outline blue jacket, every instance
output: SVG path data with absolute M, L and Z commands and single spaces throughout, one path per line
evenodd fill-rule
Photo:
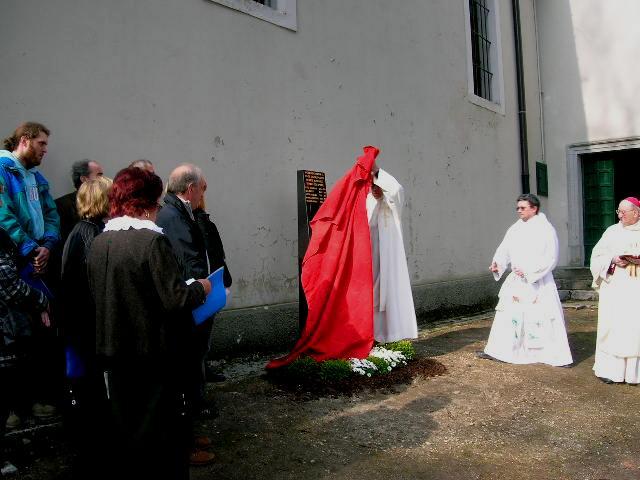
M 51 250 L 60 239 L 59 230 L 60 222 L 55 203 L 49 192 L 49 184 L 39 171 L 34 172 L 38 188 L 39 197 L 44 219 L 44 235 L 42 239 L 34 239 L 29 236 L 28 231 L 30 215 L 27 203 L 27 193 L 22 177 L 12 158 L 6 155 L 6 150 L 0 153 L 0 227 L 8 233 L 14 243 L 18 246 L 19 254 L 26 257 L 38 246 L 43 246 Z

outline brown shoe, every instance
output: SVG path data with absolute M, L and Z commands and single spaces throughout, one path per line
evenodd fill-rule
M 207 465 L 213 463 L 215 456 L 213 453 L 202 450 L 196 449 L 190 453 L 190 464 L 193 466 L 198 466 Z
M 209 447 L 213 444 L 210 438 L 206 436 L 196 436 L 194 440 L 194 445 L 196 449 L 201 449 Z

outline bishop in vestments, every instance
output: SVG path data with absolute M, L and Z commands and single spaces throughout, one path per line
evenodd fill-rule
M 607 229 L 592 251 L 590 266 L 594 281 L 593 285 L 599 292 L 598 322 L 594 370 L 596 376 L 606 383 L 621 383 L 638 384 L 640 380 L 640 316 L 634 302 L 640 295 L 640 269 L 638 257 L 640 253 L 640 200 L 634 197 L 629 197 L 620 202 L 616 212 L 620 221 Z

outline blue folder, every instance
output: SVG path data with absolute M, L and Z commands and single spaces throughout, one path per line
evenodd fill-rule
M 224 267 L 220 267 L 207 277 L 211 284 L 212 288 L 210 293 L 208 294 L 204 303 L 192 311 L 193 318 L 196 325 L 199 325 L 222 309 L 226 304 L 226 292 L 223 281 Z
M 27 263 L 22 269 L 19 273 L 19 275 L 23 281 L 25 281 L 30 287 L 35 288 L 43 292 L 50 301 L 55 297 L 53 295 L 41 277 L 34 276 L 35 271 L 32 263 Z
M 74 347 L 68 344 L 65 348 L 66 372 L 66 377 L 71 379 L 75 379 L 83 377 L 86 375 L 86 370 L 85 363 L 82 358 Z

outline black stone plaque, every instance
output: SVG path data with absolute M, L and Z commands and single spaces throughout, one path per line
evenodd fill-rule
M 320 207 L 325 200 L 327 195 L 325 177 L 325 173 L 306 170 L 297 170 L 298 221 L 298 244 L 299 290 L 299 322 L 300 332 L 303 329 L 306 321 L 308 310 L 306 299 L 302 287 L 301 280 L 302 262 L 310 241 L 312 232 L 309 224 Z

